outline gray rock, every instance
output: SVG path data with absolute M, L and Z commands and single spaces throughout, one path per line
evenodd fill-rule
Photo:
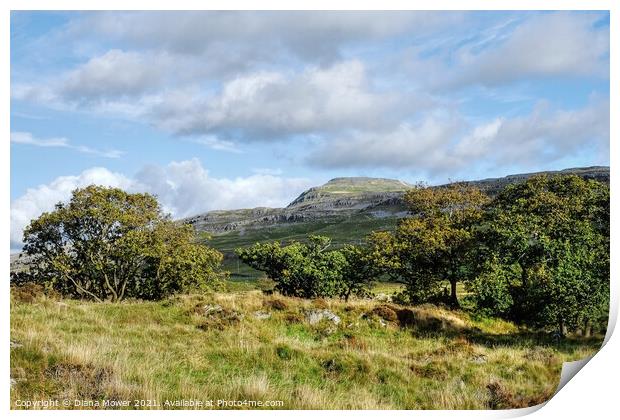
M 483 364 L 487 362 L 487 358 L 485 355 L 481 354 L 476 354 L 478 355 L 473 356 L 471 360 L 474 363 L 479 364 Z
M 204 313 L 207 317 L 208 316 L 224 311 L 221 305 L 217 304 L 208 304 L 203 307 Z
M 254 318 L 261 320 L 263 320 L 271 318 L 271 313 L 263 311 L 258 311 L 254 312 Z
M 308 322 L 312 325 L 318 324 L 320 322 L 324 319 L 326 319 L 337 325 L 341 322 L 341 319 L 334 313 L 326 309 L 312 309 L 307 311 L 305 315 Z

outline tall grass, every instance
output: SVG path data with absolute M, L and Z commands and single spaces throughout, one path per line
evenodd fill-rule
M 474 409 L 519 407 L 540 403 L 552 395 L 558 383 L 562 362 L 582 358 L 595 352 L 600 344 L 600 338 L 585 341 L 575 338 L 557 342 L 545 336 L 528 333 L 505 321 L 487 319 L 473 321 L 467 314 L 428 306 L 408 308 L 370 301 L 304 300 L 279 296 L 263 296 L 258 290 L 200 296 L 181 296 L 160 302 L 95 303 L 38 297 L 29 302 L 12 299 L 11 312 L 11 399 L 13 408 L 19 408 L 15 401 L 56 399 L 83 400 L 177 400 L 281 400 L 286 409 Z M 342 319 L 338 326 L 326 320 L 311 326 L 304 314 L 313 308 L 332 311 Z M 214 315 L 208 316 L 206 308 L 219 308 Z

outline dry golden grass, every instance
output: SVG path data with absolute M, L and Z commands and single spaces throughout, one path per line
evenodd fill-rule
M 509 322 L 487 319 L 474 321 L 465 313 L 430 306 L 408 307 L 365 300 L 305 300 L 251 292 L 179 296 L 160 302 L 94 303 L 38 297 L 25 302 L 13 299 L 11 309 L 11 339 L 16 345 L 11 350 L 11 374 L 15 382 L 11 390 L 12 408 L 18 408 L 16 400 L 58 399 L 103 400 L 181 400 L 282 400 L 283 408 L 312 409 L 474 409 L 520 407 L 542 402 L 552 394 L 558 382 L 562 361 L 580 359 L 597 351 L 601 341 L 570 339 L 557 343 L 546 337 L 522 331 Z M 304 315 L 311 309 L 334 311 L 342 320 L 337 326 L 325 320 L 311 326 Z M 383 309 L 388 307 L 396 316 Z

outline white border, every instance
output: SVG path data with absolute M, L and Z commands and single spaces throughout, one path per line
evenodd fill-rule
M 337 411 L 267 411 L 189 412 L 185 411 L 163 412 L 57 412 L 9 411 L 9 308 L 8 285 L 9 262 L 10 156 L 9 136 L 10 114 L 10 10 L 152 10 L 195 10 L 199 9 L 242 10 L 312 10 L 493 10 L 611 10 L 610 39 L 611 70 L 610 91 L 610 108 L 612 117 L 618 115 L 618 45 L 617 41 L 619 19 L 617 2 L 597 0 L 586 1 L 564 0 L 537 1 L 533 0 L 446 0 L 424 1 L 386 0 L 379 2 L 341 1 L 336 4 L 332 1 L 323 0 L 290 2 L 271 0 L 264 0 L 259 3 L 247 0 L 225 1 L 217 0 L 206 2 L 191 0 L 162 1 L 92 0 L 88 2 L 73 0 L 58 0 L 53 2 L 41 0 L 23 1 L 8 0 L 4 2 L 0 48 L 4 59 L 2 91 L 3 97 L 0 123 L 4 139 L 0 151 L 0 168 L 4 181 L 0 186 L 4 200 L 1 210 L 4 222 L 0 226 L 3 241 L 0 250 L 6 283 L 0 297 L 2 312 L 2 339 L 0 369 L 0 385 L 2 393 L 0 412 L 14 418 L 76 418 L 80 416 L 107 417 L 111 416 L 146 417 L 181 417 L 202 418 L 214 416 L 222 418 L 240 418 L 249 416 L 259 419 L 294 415 L 297 419 L 334 418 L 349 414 Z M 373 418 L 386 414 L 393 418 L 453 418 L 475 419 L 517 417 L 528 413 L 535 419 L 584 417 L 607 418 L 617 409 L 617 381 L 620 377 L 618 356 L 620 347 L 617 337 L 611 335 L 618 313 L 618 300 L 617 229 L 618 202 L 614 189 L 616 183 L 614 167 L 619 148 L 612 140 L 610 147 L 611 160 L 612 210 L 612 298 L 610 314 L 611 323 L 606 344 L 578 375 L 577 379 L 572 380 L 542 408 L 506 411 L 392 411 L 388 412 L 360 411 L 350 414 L 360 418 Z M 611 117 L 610 139 L 617 139 L 618 127 L 616 120 Z

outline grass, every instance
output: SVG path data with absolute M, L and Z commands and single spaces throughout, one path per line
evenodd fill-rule
M 558 384 L 562 362 L 580 359 L 598 351 L 602 337 L 586 341 L 574 338 L 555 343 L 547 337 L 522 331 L 510 323 L 494 319 L 473 320 L 467 314 L 429 306 L 415 307 L 387 306 L 375 301 L 304 300 L 279 296 L 264 296 L 258 291 L 239 291 L 208 295 L 180 296 L 160 302 L 95 303 L 71 300 L 58 300 L 43 296 L 24 302 L 11 300 L 11 408 L 18 408 L 16 401 L 57 399 L 94 400 L 156 400 L 160 409 L 166 399 L 282 401 L 284 409 L 474 409 L 518 407 L 537 404 L 549 398 Z M 343 320 L 337 325 L 325 320 L 311 326 L 303 314 L 314 308 L 329 309 Z M 209 316 L 209 308 L 221 307 Z
M 364 238 L 373 231 L 390 230 L 396 226 L 398 218 L 394 217 L 378 218 L 368 214 L 357 214 L 353 216 L 341 217 L 332 217 L 311 222 L 255 228 L 215 235 L 208 241 L 208 245 L 212 246 L 224 254 L 223 269 L 230 272 L 230 276 L 232 280 L 255 279 L 263 277 L 262 273 L 251 268 L 239 260 L 234 253 L 235 248 L 250 246 L 259 242 L 281 241 L 286 243 L 294 240 L 303 241 L 310 235 L 323 235 L 332 238 L 332 248 L 339 248 L 346 244 L 358 244 L 363 242 Z

